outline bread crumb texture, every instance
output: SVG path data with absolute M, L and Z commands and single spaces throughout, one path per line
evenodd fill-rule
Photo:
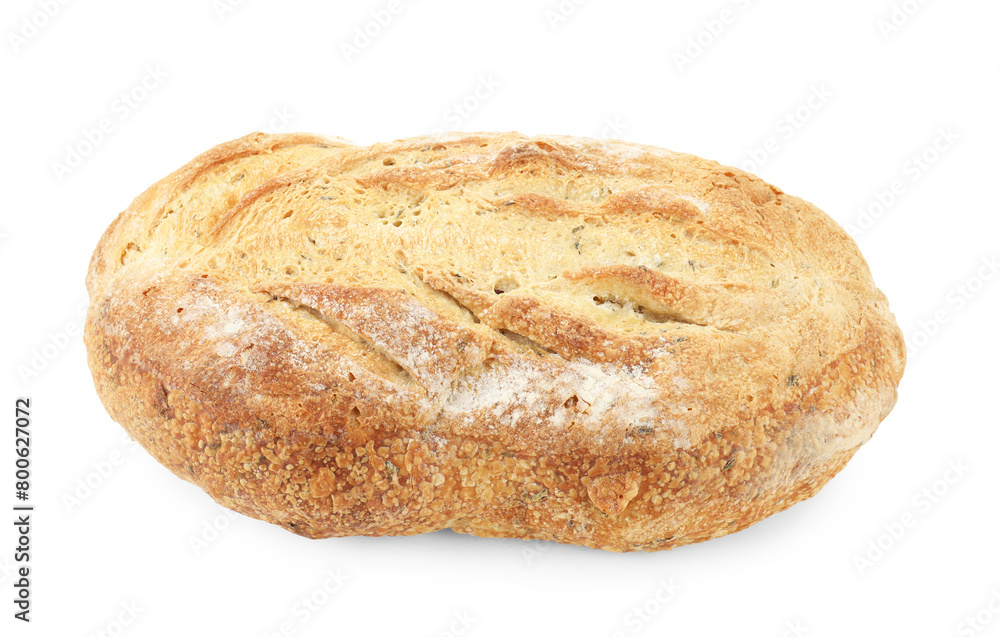
M 91 301 L 84 336 L 96 388 L 109 413 L 161 463 L 230 508 L 309 537 L 418 534 L 445 528 L 482 536 L 545 539 L 614 551 L 662 550 L 735 532 L 816 493 L 871 435 L 893 406 L 905 359 L 903 338 L 856 245 L 838 225 L 814 206 L 735 168 L 650 146 L 570 137 L 451 133 L 366 146 L 306 134 L 252 135 L 217 146 L 148 189 L 117 217 L 99 241 L 86 279 Z

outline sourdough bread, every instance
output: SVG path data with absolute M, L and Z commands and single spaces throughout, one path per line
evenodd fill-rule
M 310 537 L 416 534 L 446 528 L 475 535 L 546 539 L 615 551 L 666 549 L 738 531 L 817 492 L 872 434 L 894 404 L 905 356 L 902 336 L 856 245 L 836 223 L 815 207 L 745 172 L 696 157 L 638 144 L 557 136 L 477 133 L 430 136 L 366 146 L 306 134 L 255 134 L 215 147 L 148 189 L 114 220 L 97 245 L 86 280 L 91 300 L 85 335 L 95 385 L 108 412 L 158 461 L 229 508 Z

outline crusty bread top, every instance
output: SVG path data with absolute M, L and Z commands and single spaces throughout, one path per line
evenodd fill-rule
M 250 135 L 210 150 L 145 192 L 108 228 L 95 252 L 86 283 L 93 300 L 130 286 L 168 287 L 172 279 L 203 277 L 155 319 L 178 357 L 237 358 L 241 370 L 220 381 L 233 401 L 252 402 L 264 394 L 329 390 L 314 372 L 295 376 L 295 369 L 318 369 L 310 343 L 322 343 L 337 356 L 321 364 L 357 381 L 350 398 L 391 427 L 409 426 L 427 437 L 488 436 L 511 450 L 587 450 L 594 457 L 626 457 L 654 449 L 697 448 L 767 411 L 802 429 L 794 449 L 769 456 L 765 473 L 786 480 L 866 441 L 893 404 L 905 359 L 902 336 L 855 243 L 822 211 L 742 171 L 692 156 L 635 144 L 567 137 L 477 133 L 429 136 L 364 147 L 310 135 Z M 734 466 L 726 481 L 750 480 L 753 460 Z M 270 425 L 290 433 L 303 425 L 292 416 Z M 259 378 L 280 376 L 284 385 L 262 388 Z

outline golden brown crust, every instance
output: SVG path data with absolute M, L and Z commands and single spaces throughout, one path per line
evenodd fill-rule
M 216 147 L 146 191 L 105 231 L 91 261 L 86 341 L 95 384 L 108 411 L 159 461 L 230 508 L 314 537 L 421 533 L 447 527 L 476 535 L 549 539 L 616 551 L 665 549 L 734 532 L 815 493 L 846 463 L 893 406 L 905 359 L 901 334 L 853 241 L 822 212 L 742 171 L 663 149 L 611 141 L 480 133 L 430 136 L 365 147 L 308 135 L 252 135 Z

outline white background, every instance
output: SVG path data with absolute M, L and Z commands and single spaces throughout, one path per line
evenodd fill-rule
M 717 0 L 713 2 L 468 2 L 433 0 L 342 2 L 163 2 L 6 0 L 0 18 L 4 143 L 1 154 L 0 270 L 3 274 L 4 435 L 0 464 L 0 506 L 14 506 L 13 401 L 18 395 L 32 398 L 32 624 L 14 621 L 13 524 L 0 522 L 0 579 L 4 635 L 275 635 L 361 635 L 816 635 L 1000 635 L 1000 575 L 997 382 L 1000 227 L 997 194 L 1000 47 L 995 32 L 1000 12 L 996 2 Z M 96 399 L 80 337 L 88 258 L 105 226 L 147 186 L 213 145 L 255 130 L 315 132 L 367 144 L 436 130 L 498 130 L 614 137 L 662 146 L 741 166 L 821 207 L 855 235 L 911 346 L 897 408 L 858 455 L 819 495 L 734 536 L 656 554 L 615 554 L 543 542 L 485 540 L 444 532 L 419 537 L 306 540 L 264 523 L 231 515 L 130 444 Z

